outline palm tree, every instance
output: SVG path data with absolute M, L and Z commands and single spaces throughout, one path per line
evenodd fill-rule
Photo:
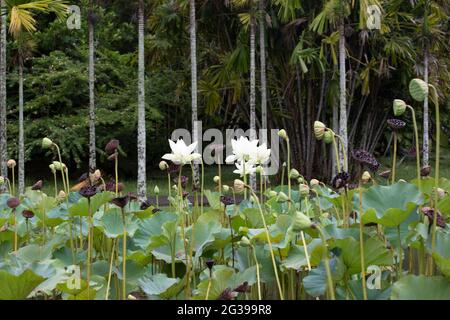
M 35 43 L 32 39 L 30 35 L 23 32 L 20 32 L 16 37 L 16 41 L 17 51 L 14 57 L 14 63 L 18 66 L 19 86 L 19 134 L 18 157 L 18 180 L 19 194 L 23 194 L 25 187 L 25 159 L 24 155 L 25 151 L 24 142 L 24 92 L 23 88 L 24 78 L 24 62 L 31 57 L 36 47 Z
M 139 0 L 138 5 L 138 142 L 137 140 L 138 148 L 138 167 L 137 190 L 137 194 L 140 201 L 145 200 L 146 196 L 146 134 L 145 111 L 145 60 L 144 37 L 144 0 Z
M 94 19 L 93 4 L 93 0 L 89 0 L 88 28 L 88 40 L 89 52 L 88 56 L 89 63 L 88 67 L 89 81 L 89 165 L 90 169 L 96 169 L 96 142 L 95 123 L 96 119 L 95 114 L 95 72 L 94 57 L 95 53 L 94 42 Z
M 56 14 L 58 19 L 62 19 L 67 14 L 67 6 L 64 0 L 38 0 L 34 1 L 14 0 L 1 0 L 1 21 L 0 44 L 0 163 L 1 175 L 7 176 L 7 171 L 6 162 L 8 158 L 7 149 L 6 107 L 6 99 L 7 95 L 6 88 L 6 55 L 7 33 L 7 18 L 9 15 L 9 31 L 13 36 L 17 37 L 23 29 L 29 32 L 35 32 L 37 23 L 33 16 L 37 12 L 47 13 L 52 12 Z
M 189 27 L 190 25 L 190 48 L 191 70 L 191 97 L 192 119 L 192 130 L 193 142 L 197 142 L 198 140 L 198 106 L 197 102 L 198 98 L 197 67 L 197 59 L 196 36 L 196 23 L 195 0 L 189 0 L 190 12 L 189 16 L 190 18 Z M 194 164 L 194 184 L 197 188 L 200 184 L 199 173 L 199 169 L 198 164 Z M 197 145 L 196 151 L 197 153 L 198 147 Z
M 7 146 L 7 137 L 6 104 L 6 37 L 6 26 L 7 20 L 6 7 L 5 0 L 1 0 L 1 20 L 0 43 L 0 170 L 0 174 L 5 177 L 7 177 L 8 172 L 6 163 L 8 159 Z

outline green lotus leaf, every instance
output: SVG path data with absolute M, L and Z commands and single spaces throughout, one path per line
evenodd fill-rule
M 133 237 L 133 241 L 135 245 L 145 250 L 150 245 L 152 237 L 159 236 L 161 233 L 162 226 L 165 222 L 170 221 L 177 220 L 177 215 L 172 213 L 163 212 L 159 212 L 159 213 L 150 218 L 145 220 L 141 222 L 139 228 Z
M 101 220 L 100 224 L 103 228 L 105 235 L 109 238 L 116 238 L 120 236 L 123 236 L 124 232 L 124 227 L 122 215 L 120 208 L 111 208 L 104 214 Z
M 408 218 L 410 214 L 416 210 L 418 206 L 424 204 L 424 198 L 415 185 L 401 182 L 388 186 L 383 186 L 379 185 L 369 188 L 362 196 L 363 222 L 366 223 L 377 223 L 389 227 L 395 227 L 399 225 Z M 354 202 L 355 209 L 359 207 L 359 197 L 355 193 Z
M 103 192 L 95 194 L 90 200 L 91 202 L 91 213 L 94 214 L 102 206 L 109 202 L 114 198 L 114 194 L 110 192 Z M 88 199 L 82 197 L 78 202 L 69 207 L 69 212 L 71 216 L 88 216 L 89 212 Z
M 428 277 L 424 276 L 407 275 L 401 278 L 399 281 L 395 282 L 392 288 L 391 299 L 394 300 L 450 300 L 450 281 L 441 276 Z
M 19 275 L 15 275 L 11 274 L 4 270 L 0 270 L 0 300 L 19 300 L 26 299 L 33 290 L 46 279 L 36 274 L 32 271 L 28 269 Z
M 147 276 L 142 277 L 139 281 L 139 286 L 147 295 L 151 295 L 164 296 L 164 294 L 168 292 L 171 287 L 173 287 L 180 282 L 180 278 L 170 278 L 165 274 L 157 274 L 153 275 Z
M 219 220 L 219 216 L 215 213 L 209 212 L 205 213 L 199 217 L 195 225 L 195 227 L 191 227 L 188 233 L 190 237 L 193 242 L 193 249 L 195 253 L 195 259 L 198 259 L 202 254 L 207 245 L 213 242 L 215 239 L 214 235 L 222 230 L 221 224 Z M 192 236 L 192 232 L 194 233 Z
M 436 234 L 436 244 L 435 251 L 432 255 L 435 262 L 441 273 L 445 276 L 450 280 L 450 234 L 444 232 L 438 231 Z
M 360 242 L 352 238 L 346 238 L 344 239 L 338 239 L 334 241 L 331 247 L 333 248 L 339 248 L 339 255 L 343 260 L 347 268 L 348 275 L 358 274 L 361 273 L 361 265 Z M 394 264 L 392 253 L 384 247 L 384 243 L 374 238 L 368 238 L 364 240 L 364 255 L 366 267 L 371 265 L 382 266 L 388 266 Z
M 306 292 L 313 297 L 317 297 L 322 295 L 325 293 L 327 286 L 327 282 L 325 266 L 323 262 L 317 267 L 311 270 L 308 274 L 303 280 L 303 284 Z
M 285 268 L 289 269 L 300 270 L 303 268 L 307 267 L 307 261 L 306 256 L 303 245 L 294 245 L 289 252 L 288 257 L 284 260 L 282 264 Z M 313 264 L 312 259 L 312 254 L 318 246 L 322 246 L 322 241 L 319 239 L 313 239 L 307 246 L 308 253 L 310 257 L 310 261 L 311 265 L 316 265 L 318 264 Z M 320 263 L 320 256 L 319 261 Z

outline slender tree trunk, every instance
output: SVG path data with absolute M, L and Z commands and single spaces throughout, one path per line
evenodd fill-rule
M 138 17 L 139 24 L 138 31 L 138 107 L 138 170 L 137 193 L 139 200 L 143 201 L 146 197 L 146 134 L 145 111 L 145 71 L 144 38 L 144 0 L 139 0 Z
M 88 69 L 89 77 L 89 139 L 89 165 L 90 169 L 96 169 L 96 143 L 95 124 L 96 120 L 95 113 L 95 80 L 94 49 L 94 23 L 92 15 L 93 13 L 93 0 L 89 0 L 89 5 L 88 31 L 89 53 L 89 65 Z
M 24 153 L 24 105 L 23 82 L 23 65 L 22 60 L 20 57 L 19 66 L 19 131 L 18 166 L 18 181 L 19 193 L 21 196 L 24 192 L 25 186 L 25 176 Z
M 348 155 L 348 149 L 347 126 L 347 117 L 346 94 L 346 60 L 345 41 L 344 24 L 342 21 L 339 27 L 340 40 L 339 41 L 339 63 L 340 85 L 340 121 L 339 134 L 342 138 L 344 142 L 344 152 Z M 348 168 L 344 168 L 344 153 L 341 152 L 340 155 L 342 166 L 347 172 Z
M 193 142 L 198 142 L 199 131 L 197 120 L 198 122 L 198 103 L 197 64 L 197 59 L 196 36 L 196 17 L 195 0 L 190 0 L 190 45 L 191 53 L 190 51 L 191 59 L 191 91 L 192 123 L 192 138 Z M 194 165 L 194 184 L 197 188 L 200 184 L 199 166 L 196 162 Z M 198 152 L 198 144 L 195 151 Z
M 6 178 L 8 173 L 6 163 L 8 159 L 7 148 L 7 132 L 6 109 L 7 109 L 6 102 L 7 104 L 6 97 L 7 94 L 6 89 L 6 43 L 7 39 L 6 35 L 6 8 L 5 1 L 1 0 L 1 13 L 2 13 L 0 21 L 1 21 L 0 44 L 0 170 L 0 174 Z
M 427 95 L 424 100 L 423 111 L 423 157 L 422 155 L 423 162 L 423 166 L 429 166 L 429 152 L 430 154 L 429 145 L 429 100 Z M 429 54 L 428 45 L 425 45 L 424 60 L 424 80 L 428 85 L 429 77 L 428 71 L 429 69 Z
M 256 131 L 256 49 L 256 45 L 255 36 L 256 30 L 255 23 L 255 19 L 252 15 L 250 25 L 250 139 L 253 140 L 257 138 Z M 256 190 L 256 177 L 254 174 L 250 176 L 250 183 L 253 190 Z
M 259 4 L 260 8 L 259 7 L 261 16 L 259 24 L 260 48 L 260 63 L 261 71 L 260 69 L 261 77 L 261 123 L 263 135 L 261 138 L 262 142 L 268 143 L 267 120 L 267 89 L 266 66 L 266 55 L 265 32 L 265 0 L 260 0 Z

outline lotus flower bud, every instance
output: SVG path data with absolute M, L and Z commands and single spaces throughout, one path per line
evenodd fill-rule
M 169 166 L 166 161 L 162 161 L 159 163 L 159 167 L 161 171 L 164 171 L 168 169 L 169 167 Z
M 220 177 L 218 176 L 214 176 L 213 181 L 217 184 L 219 184 L 220 180 Z
M 11 159 L 7 161 L 7 166 L 8 168 L 13 169 L 17 164 L 15 160 Z
M 5 178 L 2 176 L 0 176 L 0 185 L 3 185 L 5 182 Z
M 316 179 L 311 179 L 310 184 L 311 187 L 319 186 L 320 185 L 320 181 Z
M 276 191 L 272 190 L 268 192 L 269 197 L 272 198 L 277 197 L 278 195 L 278 193 Z
M 409 88 L 410 94 L 414 100 L 418 101 L 419 102 L 423 102 L 428 95 L 429 91 L 429 88 L 426 82 L 420 79 L 417 78 L 410 81 Z
M 117 150 L 118 149 L 120 144 L 119 140 L 115 139 L 113 139 L 109 141 L 105 147 L 105 151 L 108 156 L 114 154 Z
M 404 101 L 399 99 L 395 99 L 393 103 L 393 111 L 395 116 L 400 116 L 404 114 L 406 110 L 407 105 Z
M 324 123 L 323 123 L 319 121 L 315 121 L 314 124 L 314 132 L 316 139 L 320 141 L 321 140 L 324 138 L 324 135 L 327 130 L 325 129 L 327 129 Z
M 290 179 L 296 179 L 300 177 L 300 173 L 297 171 L 299 170 L 293 169 L 292 168 L 289 174 Z
M 222 188 L 224 192 L 228 192 L 230 188 L 228 185 L 223 185 Z
M 297 211 L 294 217 L 292 224 L 292 230 L 295 232 L 297 232 L 310 228 L 312 225 L 313 224 L 310 218 L 301 212 Z
M 160 195 L 159 194 L 160 191 L 158 186 L 156 185 L 154 188 L 154 192 L 156 195 Z
M 279 129 L 278 136 L 281 138 L 285 140 L 288 140 L 288 136 L 286 131 L 285 129 L 281 129 L 280 131 Z
M 58 199 L 61 201 L 65 200 L 66 196 L 67 196 L 66 193 L 62 190 L 61 190 L 58 195 Z
M 52 147 L 53 145 L 53 141 L 48 138 L 43 138 L 42 143 L 42 148 L 44 149 L 48 149 Z
M 334 138 L 334 133 L 330 130 L 326 130 L 328 131 L 325 131 L 323 139 L 326 144 L 331 144 L 333 142 Z
M 249 239 L 245 236 L 244 235 L 241 239 L 242 240 L 238 243 L 242 246 L 245 247 L 251 246 L 251 243 Z
M 303 197 L 305 197 L 309 195 L 310 191 L 310 189 L 308 185 L 306 184 L 300 184 L 299 188 L 300 194 Z
M 49 167 L 52 173 L 55 173 L 56 172 L 56 168 L 54 164 L 53 163 L 49 165 Z
M 289 201 L 289 197 L 283 192 L 279 192 L 277 196 L 277 202 L 285 202 Z
M 240 193 L 244 191 L 246 186 L 244 182 L 241 180 L 237 179 L 235 180 L 234 181 L 234 186 L 235 192 Z
M 257 166 L 255 172 L 258 174 L 264 174 L 264 168 L 262 166 L 258 166 L 258 168 Z
M 302 184 L 305 183 L 305 180 L 303 176 L 300 176 L 297 180 L 298 184 Z
M 369 183 L 372 179 L 371 174 L 367 171 L 365 171 L 362 176 L 361 179 L 362 183 L 365 184 Z

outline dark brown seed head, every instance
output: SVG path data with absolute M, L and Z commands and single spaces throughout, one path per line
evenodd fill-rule
M 23 217 L 27 219 L 30 219 L 34 217 L 35 216 L 33 212 L 29 210 L 23 210 L 22 213 Z
M 209 261 L 208 259 L 205 263 L 208 268 L 209 269 L 211 270 L 215 264 L 215 261 L 211 259 Z
M 97 192 L 97 187 L 93 186 L 87 186 L 89 187 L 85 187 L 81 189 L 80 188 L 79 194 L 84 197 L 86 198 L 90 198 L 94 196 Z
M 12 197 L 7 200 L 7 206 L 12 209 L 13 209 L 17 208 L 20 204 L 20 200 L 18 198 Z
M 225 196 L 221 196 L 220 199 L 221 203 L 222 203 L 226 206 L 228 206 L 234 204 L 234 199 L 231 197 Z
M 237 294 L 238 293 L 233 292 L 231 288 L 226 288 L 220 295 L 218 298 L 218 300 L 231 300 L 235 298 Z
M 397 119 L 388 119 L 387 122 L 388 126 L 393 130 L 396 131 L 401 129 L 405 127 L 406 123 L 404 121 Z
M 250 287 L 247 281 L 244 282 L 244 283 L 240 285 L 236 288 L 235 287 L 234 292 L 243 293 L 251 292 L 250 291 Z
M 41 180 L 37 181 L 31 188 L 31 190 L 41 190 L 43 186 L 43 181 Z
M 366 167 L 370 170 L 374 172 L 378 171 L 380 164 L 372 154 L 364 150 L 353 150 L 352 155 L 353 159 L 358 162 L 361 166 Z
M 426 177 L 430 175 L 431 171 L 431 166 L 427 165 L 429 166 L 425 166 L 421 168 L 420 174 L 422 177 Z
M 111 204 L 112 203 L 121 208 L 123 208 L 128 204 L 129 200 L 128 194 L 127 196 L 115 198 L 111 200 Z
M 334 177 L 331 184 L 334 189 L 339 189 L 343 188 L 348 185 L 348 184 L 350 180 L 350 175 L 346 172 L 340 172 Z
M 119 140 L 113 139 L 109 141 L 105 148 L 105 151 L 108 156 L 109 156 L 115 153 L 117 150 L 120 144 Z

